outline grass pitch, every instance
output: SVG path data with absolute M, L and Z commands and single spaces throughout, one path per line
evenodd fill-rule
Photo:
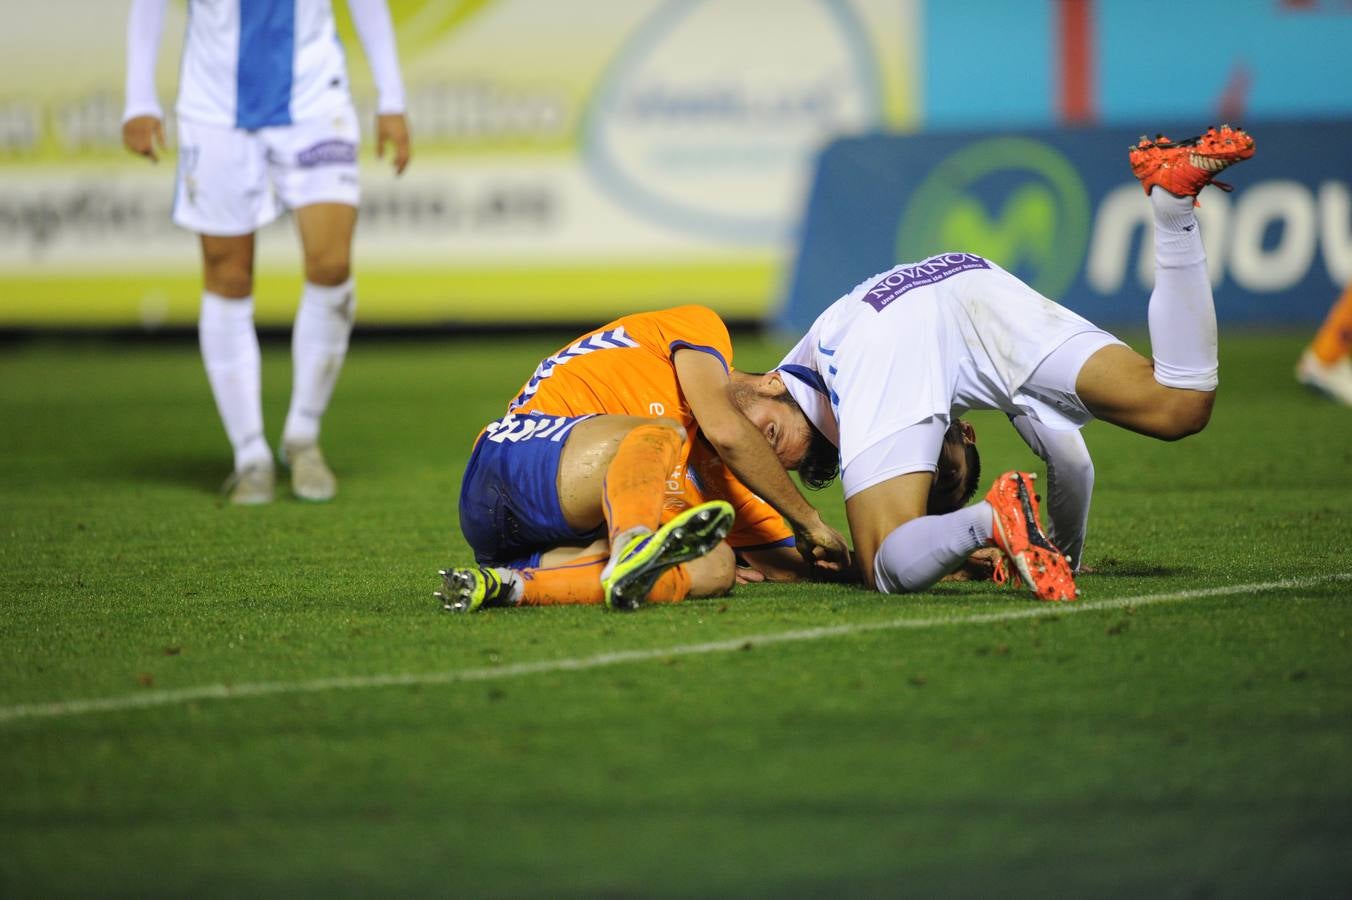
M 334 504 L 228 508 L 216 492 L 229 463 L 194 345 L 29 342 L 0 347 L 0 889 L 1 896 L 796 896 L 991 895 L 1267 896 L 1343 894 L 1352 880 L 1352 488 L 1352 413 L 1299 392 L 1289 376 L 1302 336 L 1224 335 L 1221 396 L 1208 431 L 1170 446 L 1094 423 L 1086 432 L 1099 474 L 1080 604 L 1056 608 L 990 585 L 949 585 L 905 599 L 828 586 L 744 587 L 732 597 L 622 615 L 591 608 L 440 614 L 431 597 L 437 567 L 469 558 L 455 523 L 458 477 L 478 427 L 498 413 L 537 361 L 567 336 L 355 343 L 324 434 L 342 486 Z M 998 417 L 976 416 L 988 476 L 1034 459 Z M 275 441 L 290 381 L 285 345 L 265 346 L 266 415 Z M 775 363 L 780 346 L 743 338 L 737 362 L 752 369 Z M 817 496 L 831 521 L 843 528 L 843 504 L 835 487 Z

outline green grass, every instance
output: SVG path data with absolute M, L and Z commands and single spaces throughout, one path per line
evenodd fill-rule
M 408 342 L 357 341 L 326 426 L 326 448 L 343 481 L 334 504 L 231 509 L 215 493 L 228 461 L 194 345 L 35 341 L 0 347 L 0 896 L 975 896 L 993 895 L 1262 896 L 1342 894 L 1352 880 L 1352 581 L 1328 577 L 1352 572 L 1352 413 L 1301 393 L 1289 377 L 1301 336 L 1223 335 L 1223 390 L 1209 430 L 1166 446 L 1095 423 L 1086 432 L 1099 471 L 1081 608 L 1040 607 L 1024 593 L 958 584 L 906 599 L 829 586 L 743 587 L 731 598 L 615 615 L 595 608 L 493 611 L 465 618 L 440 614 L 430 596 L 438 566 L 468 558 L 455 521 L 458 478 L 473 437 L 560 336 Z M 16 715 L 18 705 L 163 695 L 206 685 L 307 685 L 319 679 L 502 670 L 484 680 L 300 691 L 58 715 Z M 976 416 L 988 473 L 1032 461 L 999 418 Z M 266 413 L 275 440 L 290 378 L 284 345 L 265 347 Z M 660 651 L 648 660 L 511 675 L 510 665 L 642 649 Z M 801 629 L 911 619 L 949 621 L 775 644 L 753 638 Z M 737 360 L 750 369 L 774 363 L 780 346 L 747 338 Z M 1096 609 L 1098 602 L 1202 589 L 1228 592 Z M 838 487 L 818 496 L 830 521 L 844 526 Z M 692 655 L 672 649 L 717 640 L 745 649 Z M 1003 611 L 1051 614 L 975 623 L 964 619 Z M 1300 583 L 1257 591 L 1235 587 L 1290 579 Z

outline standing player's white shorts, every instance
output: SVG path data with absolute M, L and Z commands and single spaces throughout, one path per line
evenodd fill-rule
M 360 198 L 357 162 L 360 138 L 356 112 L 350 104 L 321 117 L 253 131 L 178 119 L 179 159 L 172 219 L 177 225 L 202 235 L 231 236 L 251 234 L 286 211 L 322 202 L 358 206 Z

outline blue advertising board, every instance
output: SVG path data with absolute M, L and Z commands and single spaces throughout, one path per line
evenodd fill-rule
M 820 157 L 780 325 L 795 332 L 805 330 L 821 310 L 866 278 L 895 264 L 946 251 L 970 251 L 997 262 L 1049 297 L 1104 325 L 1144 323 L 1153 273 L 1150 206 L 1127 164 L 1127 148 L 1139 136 L 1116 129 L 1078 129 L 975 134 L 871 135 L 841 139 L 828 146 Z M 1249 127 L 1258 147 L 1255 157 L 1221 175 L 1236 186 L 1233 194 L 1206 187 L 1198 213 L 1220 320 L 1229 323 L 1314 325 L 1352 275 L 1352 123 L 1276 123 Z M 1198 130 L 1169 126 L 1164 133 L 1183 139 Z

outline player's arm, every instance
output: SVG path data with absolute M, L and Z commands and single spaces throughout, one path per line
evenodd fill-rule
M 1072 560 L 1072 567 L 1077 572 L 1082 570 L 1082 557 L 1094 480 L 1094 466 L 1086 445 L 1079 430 L 1054 430 L 1025 415 L 1011 417 L 1011 423 L 1030 448 L 1047 463 L 1048 479 L 1046 508 L 1050 522 L 1049 535 L 1056 546 Z
M 385 0 L 348 0 L 348 5 L 377 89 L 376 153 L 378 158 L 383 158 L 386 144 L 391 146 L 396 174 L 402 174 L 411 158 L 411 141 L 405 113 L 405 93 L 399 66 L 393 26 Z
M 130 152 L 144 156 L 156 163 L 166 145 L 163 123 L 163 112 L 158 100 L 155 78 L 158 50 L 168 0 L 132 0 L 128 17 L 125 101 L 122 129 L 124 144 Z
M 726 465 L 740 481 L 783 516 L 795 533 L 799 553 L 805 558 L 813 558 L 837 567 L 846 563 L 849 557 L 847 544 L 841 535 L 824 523 L 817 511 L 807 502 L 779 463 L 772 449 L 760 432 L 733 404 L 728 395 L 729 374 L 719 357 L 694 349 L 676 349 L 673 359 L 680 387 L 703 434 Z
M 737 551 L 739 566 L 743 563 L 761 576 L 756 580 L 774 582 L 793 582 L 809 580 L 858 583 L 860 578 L 853 562 L 839 570 L 829 570 L 807 563 L 793 546 L 781 546 L 771 548 Z

